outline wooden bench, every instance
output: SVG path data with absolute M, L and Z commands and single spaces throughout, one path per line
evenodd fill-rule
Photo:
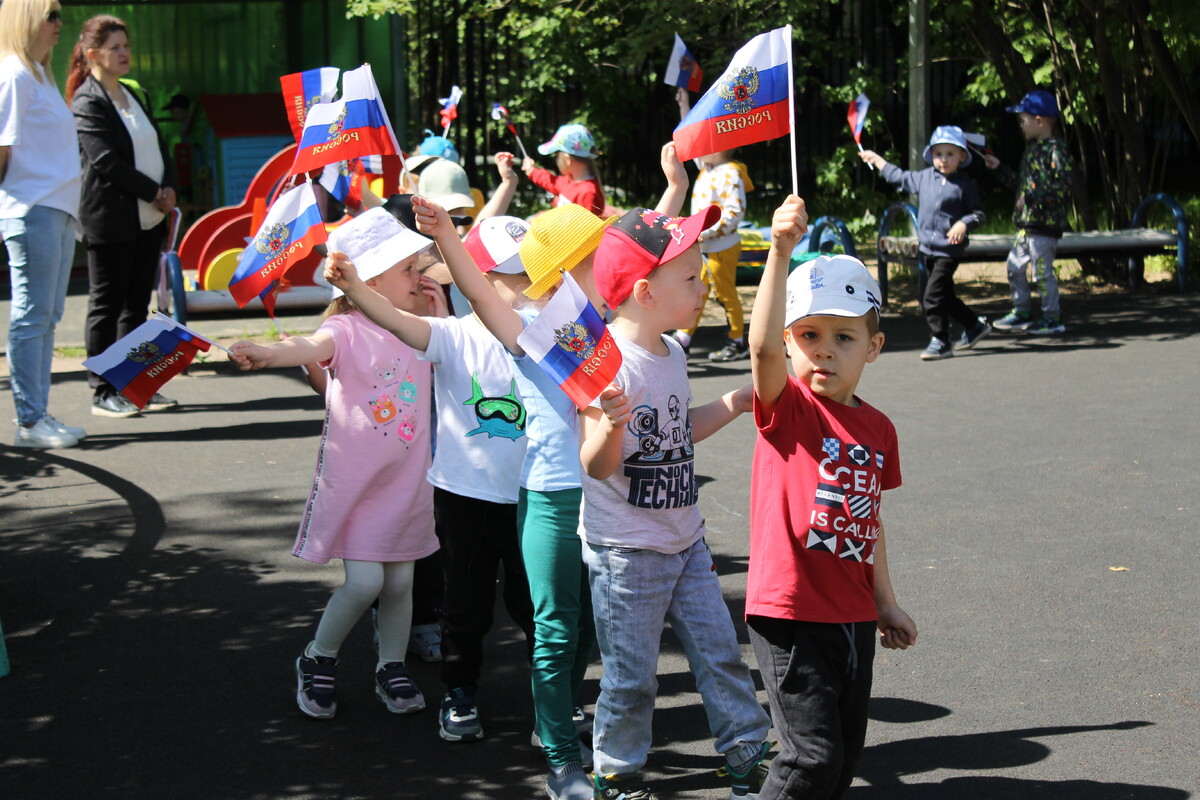
M 1164 194 L 1156 194 L 1142 202 L 1134 213 L 1129 228 L 1120 230 L 1072 232 L 1065 233 L 1059 243 L 1056 258 L 1111 256 L 1128 258 L 1128 281 L 1132 287 L 1141 279 L 1145 256 L 1174 253 L 1176 257 L 1176 279 L 1179 293 L 1186 291 L 1189 232 L 1183 210 L 1173 198 Z M 896 219 L 907 216 L 914 232 L 917 224 L 917 209 L 907 202 L 890 205 L 881 218 L 877 245 L 879 282 L 883 304 L 887 304 L 887 269 L 889 261 L 917 265 L 919 278 L 919 292 L 923 295 L 927 274 L 916 236 L 895 236 L 890 231 Z M 1016 240 L 1014 234 L 977 234 L 971 236 L 961 262 L 1004 261 Z M 1173 212 L 1176 227 L 1174 232 L 1144 227 L 1146 212 L 1157 203 L 1163 205 Z

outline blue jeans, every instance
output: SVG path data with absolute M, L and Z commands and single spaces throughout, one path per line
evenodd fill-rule
M 8 250 L 12 296 L 7 349 L 15 407 L 20 425 L 31 426 L 46 415 L 48 409 L 55 326 L 63 315 L 68 282 L 75 249 L 75 229 L 70 214 L 45 206 L 33 206 L 23 218 L 0 219 L 0 231 Z
M 1027 315 L 1031 313 L 1032 298 L 1027 271 L 1032 269 L 1034 282 L 1038 284 L 1041 297 L 1041 311 L 1044 318 L 1055 320 L 1060 317 L 1060 302 L 1054 263 L 1059 240 L 1055 237 L 1028 233 L 1020 229 L 1007 259 L 1007 271 L 1013 305 L 1015 310 Z
M 769 718 L 757 699 L 750 672 L 743 658 L 707 544 L 702 539 L 678 554 L 665 554 L 654 551 L 584 544 L 584 560 L 588 564 L 597 635 L 604 668 L 596 710 L 594 736 L 595 770 L 597 774 L 632 773 L 644 767 L 651 743 L 651 720 L 657 688 L 656 672 L 662 631 L 667 620 L 683 646 L 703 702 L 716 751 L 726 754 L 741 741 L 762 742 L 771 726 Z

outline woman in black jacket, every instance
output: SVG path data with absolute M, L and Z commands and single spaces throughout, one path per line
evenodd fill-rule
M 145 321 L 167 226 L 165 218 L 175 207 L 175 173 L 169 152 L 141 98 L 120 81 L 132 66 L 126 25 L 116 17 L 101 14 L 86 21 L 73 52 L 66 94 L 76 121 L 82 170 L 80 217 L 86 242 L 89 279 L 89 307 L 85 330 L 87 356 L 96 356 Z M 89 372 L 89 382 L 94 392 L 92 413 L 99 416 L 126 417 L 138 415 L 138 409 L 98 375 Z M 178 403 L 156 394 L 146 407 L 147 411 L 168 410 Z

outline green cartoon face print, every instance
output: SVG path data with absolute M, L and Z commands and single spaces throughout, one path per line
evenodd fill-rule
M 469 432 L 467 436 L 485 434 L 490 437 L 508 438 L 514 441 L 524 435 L 527 421 L 527 411 L 517 396 L 515 379 L 511 381 L 509 394 L 499 397 L 484 396 L 480 386 L 477 374 L 472 374 L 472 396 L 462 404 L 473 406 L 479 424 L 477 428 Z

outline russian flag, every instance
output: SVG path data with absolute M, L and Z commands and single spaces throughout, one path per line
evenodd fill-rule
M 848 122 L 853 134 L 854 140 L 861 146 L 861 136 L 865 123 L 867 112 L 870 102 L 865 93 L 861 93 L 857 98 L 850 103 L 847 116 Z
M 282 76 L 280 80 L 288 119 L 296 141 L 300 141 L 308 111 L 315 103 L 326 103 L 332 101 L 337 93 L 337 85 L 341 70 L 333 67 L 324 67 Z
M 452 85 L 449 97 L 438 99 L 443 106 L 440 113 L 441 117 L 441 123 L 445 132 L 450 126 L 451 122 L 457 118 L 457 106 L 461 100 L 463 95 L 462 89 L 456 85 Z
M 194 359 L 197 353 L 209 350 L 211 342 L 190 329 L 160 313 L 156 315 L 98 355 L 85 360 L 82 366 L 101 376 L 138 408 L 144 408 L 156 392 L 171 378 L 183 371 Z
M 279 197 L 271 207 L 253 241 L 246 245 L 229 285 L 229 290 L 239 307 L 243 307 L 266 289 L 285 272 L 288 267 L 304 258 L 314 246 L 326 242 L 326 233 L 321 214 L 311 184 L 305 182 Z
M 362 205 L 362 186 L 366 170 L 362 160 L 356 158 L 348 161 L 342 161 L 325 166 L 318 181 L 332 196 L 345 206 L 356 209 Z
M 491 113 L 491 119 L 499 121 L 503 121 L 511 133 L 516 137 L 517 133 L 515 126 L 510 119 L 508 110 L 500 103 L 494 102 Z
M 292 174 L 305 173 L 335 162 L 366 155 L 399 155 L 400 149 L 378 91 L 369 65 L 365 65 L 343 75 L 343 89 L 341 99 L 335 102 L 316 104 L 309 110 L 298 146 L 296 158 L 291 170 Z
M 621 353 L 601 317 L 569 273 L 564 273 L 562 286 L 518 337 L 518 343 L 558 384 L 579 409 L 585 409 L 614 379 L 622 363 Z
M 675 33 L 674 44 L 664 75 L 664 82 L 672 86 L 685 88 L 691 92 L 700 92 L 702 77 L 702 71 L 692 55 L 679 35 Z
M 726 70 L 701 98 L 675 130 L 673 136 L 677 154 L 681 161 L 783 136 L 791 131 L 791 26 L 786 26 L 754 37 L 736 53 Z

